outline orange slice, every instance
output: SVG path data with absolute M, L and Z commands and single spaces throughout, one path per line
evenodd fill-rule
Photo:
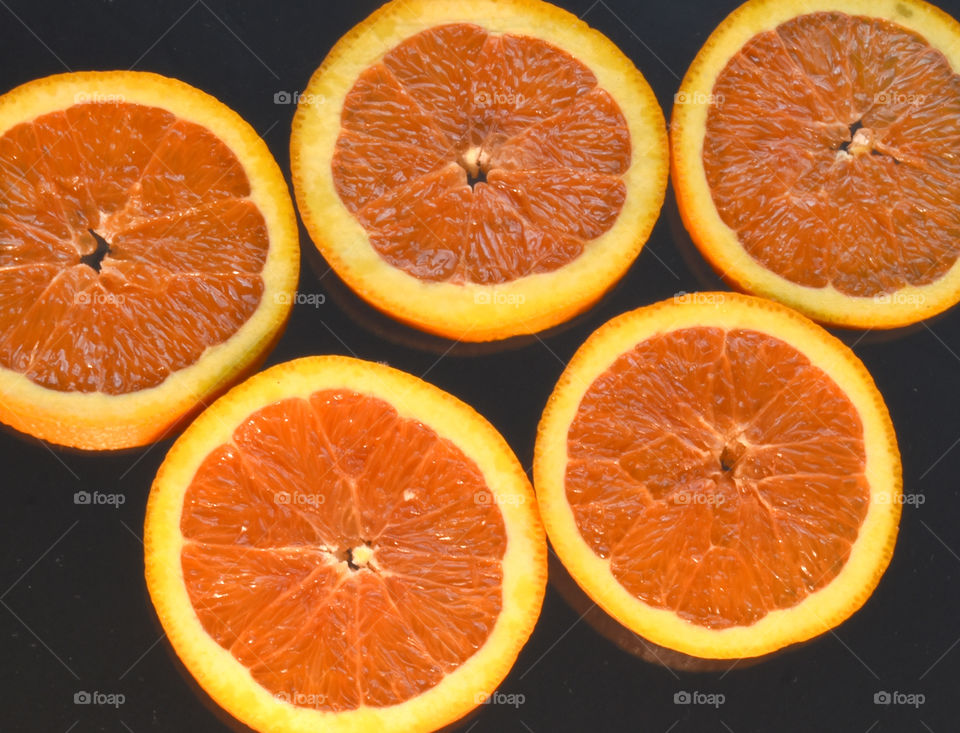
M 642 248 L 658 216 L 666 188 L 668 148 L 662 112 L 643 76 L 609 40 L 570 14 L 538 0 L 399 0 L 387 4 L 344 37 L 314 74 L 297 108 L 291 143 L 291 167 L 299 209 L 313 241 L 341 278 L 372 305 L 418 328 L 457 340 L 486 341 L 535 332 L 565 321 L 593 304 L 625 273 Z
M 467 405 L 416 378 L 385 366 L 342 357 L 312 357 L 285 363 L 254 376 L 216 402 L 183 433 L 163 463 L 150 494 L 145 527 L 146 575 L 150 596 L 175 651 L 205 690 L 230 713 L 256 730 L 273 732 L 430 731 L 456 720 L 483 701 L 505 677 L 536 622 L 546 585 L 546 546 L 533 492 L 519 463 L 499 433 Z
M 676 99 L 671 126 L 673 181 L 682 217 L 696 244 L 718 271 L 741 289 L 779 300 L 818 320 L 839 326 L 874 328 L 902 326 L 939 313 L 960 300 L 960 199 L 955 182 L 960 173 L 960 24 L 941 11 L 919 0 L 753 0 L 740 7 L 717 28 L 691 65 Z
M 238 115 L 213 98 L 181 82 L 143 72 L 84 72 L 50 77 L 25 84 L 0 97 L 0 385 L 0 420 L 20 430 L 56 443 L 88 449 L 114 449 L 146 444 L 161 437 L 198 405 L 255 365 L 279 336 L 288 315 L 299 268 L 296 218 L 286 185 L 265 144 Z
M 866 601 L 890 560 L 896 538 L 901 502 L 901 471 L 895 435 L 885 405 L 864 366 L 846 346 L 799 314 L 769 301 L 730 293 L 702 293 L 632 311 L 605 324 L 581 347 L 562 376 L 543 414 L 535 450 L 535 484 L 546 531 L 561 561 L 584 591 L 618 622 L 656 644 L 696 657 L 721 659 L 758 656 L 817 635 L 842 622 Z

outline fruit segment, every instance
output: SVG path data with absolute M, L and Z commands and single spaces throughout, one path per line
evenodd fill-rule
M 726 292 L 690 294 L 625 313 L 600 327 L 574 355 L 547 403 L 538 430 L 533 467 L 538 501 L 551 544 L 572 578 L 609 617 L 650 643 L 695 657 L 720 660 L 759 657 L 826 632 L 854 613 L 875 589 L 892 555 L 902 504 L 902 478 L 896 436 L 882 398 L 864 366 L 843 343 L 795 311 L 766 299 Z
M 506 547 L 506 527 L 479 468 L 456 447 L 419 421 L 403 418 L 386 402 L 347 390 L 324 390 L 303 399 L 287 399 L 256 411 L 233 431 L 233 440 L 208 454 L 186 492 L 181 527 L 186 544 L 180 557 L 189 597 L 206 632 L 247 667 L 258 682 L 276 696 L 322 710 L 343 711 L 363 706 L 392 706 L 423 693 L 461 665 L 485 643 L 502 607 L 502 562 Z
M 115 395 L 156 387 L 172 373 L 195 363 L 208 348 L 227 341 L 257 310 L 265 287 L 260 274 L 266 261 L 269 239 L 263 215 L 250 198 L 250 183 L 236 155 L 207 129 L 154 107 L 120 101 L 78 104 L 12 127 L 0 139 L 0 173 L 6 191 L 0 202 L 0 289 L 8 306 L 0 310 L 0 366 L 20 372 L 39 385 L 62 392 L 99 392 Z
M 716 210 L 749 254 L 764 267 L 794 283 L 815 289 L 830 286 L 846 296 L 871 297 L 892 293 L 906 286 L 926 286 L 945 276 L 960 256 L 960 201 L 954 184 L 960 172 L 960 78 L 946 57 L 918 33 L 890 21 L 835 12 L 800 15 L 754 37 L 730 59 L 715 81 L 703 145 L 703 166 Z
M 845 563 L 869 504 L 862 423 L 854 407 L 831 378 L 794 348 L 772 336 L 744 329 L 686 328 L 646 340 L 618 358 L 588 389 L 569 432 L 566 494 L 582 535 L 599 556 L 610 560 L 612 573 L 632 595 L 655 607 L 668 608 L 695 623 L 715 629 L 749 625 L 773 610 L 792 605 L 831 582 Z
M 595 75 L 581 62 L 543 40 L 512 34 L 493 34 L 470 24 L 449 24 L 421 31 L 388 52 L 382 61 L 362 73 L 345 99 L 332 167 L 335 186 L 342 201 L 367 230 L 372 246 L 389 264 L 423 280 L 492 285 L 558 269 L 581 256 L 586 244 L 610 230 L 624 205 L 625 187 L 621 178 L 631 163 L 631 142 L 626 120 L 614 98 L 598 87 Z

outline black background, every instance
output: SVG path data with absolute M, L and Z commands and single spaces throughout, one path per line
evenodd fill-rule
M 500 691 L 525 696 L 522 706 L 488 705 L 460 727 L 464 731 L 615 731 L 751 733 L 757 731 L 947 732 L 958 730 L 956 705 L 960 678 L 960 528 L 958 386 L 960 382 L 960 309 L 898 333 L 841 333 L 870 369 L 887 400 L 900 438 L 906 491 L 924 502 L 905 506 L 897 548 L 890 568 L 864 608 L 834 632 L 753 667 L 742 664 L 727 673 L 680 673 L 642 661 L 603 639 L 550 587 L 538 627 Z M 171 441 L 116 455 L 84 455 L 48 446 L 9 432 L 0 433 L 0 640 L 0 731 L 84 732 L 209 731 L 245 730 L 213 706 L 179 667 L 155 619 L 142 578 L 142 520 L 149 485 Z M 0 0 L 0 87 L 4 91 L 31 79 L 70 69 L 136 68 L 174 76 L 214 94 L 248 120 L 265 139 L 286 173 L 292 106 L 273 104 L 276 92 L 301 90 L 334 41 L 377 6 L 377 0 L 300 3 L 231 2 L 227 0 L 65 3 Z M 326 295 L 323 306 L 299 305 L 269 364 L 312 353 L 342 353 L 387 362 L 443 387 L 473 405 L 502 431 L 528 468 L 539 414 L 565 362 L 593 329 L 618 313 L 686 291 L 722 287 L 690 248 L 669 192 L 666 208 L 648 244 L 620 288 L 590 312 L 559 331 L 480 355 L 394 324 L 358 302 L 312 255 L 310 239 L 301 231 L 304 252 L 300 291 Z M 681 77 L 704 39 L 737 2 L 682 0 L 644 4 L 613 0 L 573 0 L 561 3 L 612 38 L 644 73 L 668 111 Z M 123 507 L 77 506 L 72 497 L 79 489 L 124 495 Z M 74 705 L 77 691 L 124 694 L 120 707 Z M 673 704 L 677 691 L 724 694 L 721 707 Z M 877 691 L 923 694 L 922 706 L 875 705 Z M 958 16 L 960 2 L 942 6 Z

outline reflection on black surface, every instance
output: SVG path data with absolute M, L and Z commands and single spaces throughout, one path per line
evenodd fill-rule
M 828 329 L 835 336 L 849 347 L 854 348 L 859 345 L 863 345 L 893 343 L 924 330 L 929 326 L 941 320 L 947 314 L 943 313 L 923 321 L 899 328 L 867 330 L 851 329 L 832 327 Z
M 592 629 L 627 653 L 648 662 L 682 672 L 725 672 L 737 669 L 745 669 L 778 656 L 800 645 L 794 645 L 763 656 L 743 659 L 706 659 L 692 656 L 654 644 L 626 628 L 602 610 L 576 583 L 551 549 L 549 556 L 549 581 L 563 599 Z
M 704 291 L 716 291 L 729 290 L 728 286 L 702 255 L 687 231 L 682 221 L 672 183 L 668 186 L 662 216 L 667 222 L 670 236 L 689 271 L 697 280 L 698 289 Z
M 519 349 L 564 332 L 582 323 L 592 311 L 612 297 L 621 283 L 616 285 L 584 313 L 535 335 L 520 335 L 496 341 L 482 342 L 456 341 L 422 331 L 393 319 L 358 296 L 337 274 L 329 265 L 314 245 L 308 239 L 300 244 L 307 263 L 328 297 L 353 323 L 370 333 L 393 344 L 445 356 L 462 357 L 487 356 Z
M 230 715 L 211 698 L 197 682 L 184 665 L 175 652 L 169 640 L 165 638 L 162 644 L 167 657 L 171 659 L 173 666 L 195 698 L 218 720 L 220 724 L 234 733 L 257 733 L 255 730 L 245 725 Z M 159 633 L 164 633 L 151 607 L 149 612 Z
M 713 268 L 701 253 L 683 224 L 673 188 L 671 183 L 668 191 L 662 215 L 668 222 L 670 236 L 688 269 L 696 278 L 699 289 L 705 291 L 716 291 L 729 290 L 730 286 Z M 921 322 L 899 328 L 866 330 L 829 327 L 831 333 L 852 348 L 860 344 L 876 344 L 896 342 L 942 320 L 946 313 L 942 313 Z

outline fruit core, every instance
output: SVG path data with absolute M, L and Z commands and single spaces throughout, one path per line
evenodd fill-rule
M 526 36 L 490 32 L 479 26 L 461 23 L 433 27 L 404 40 L 361 74 L 343 102 L 340 132 L 332 162 L 333 179 L 340 199 L 364 228 L 372 246 L 386 262 L 423 281 L 496 284 L 558 269 L 580 256 L 586 246 L 612 229 L 627 196 L 623 176 L 630 166 L 632 152 L 628 125 L 617 103 L 582 62 L 546 41 Z
M 751 330 L 689 327 L 654 335 L 620 356 L 586 391 L 568 432 L 565 492 L 582 537 L 627 591 L 650 606 L 670 610 L 694 624 L 716 629 L 753 624 L 773 611 L 795 605 L 833 580 L 843 569 L 869 505 L 869 489 L 865 474 L 865 446 L 860 414 L 840 387 L 798 350 L 772 335 Z
M 949 195 L 960 173 L 957 127 L 960 122 L 960 78 L 946 57 L 919 34 L 888 20 L 827 11 L 798 16 L 751 38 L 719 72 L 711 95 L 701 159 L 716 210 L 749 255 L 767 269 L 796 284 L 813 288 L 832 288 L 847 296 L 877 298 L 909 286 L 928 286 L 952 268 L 960 254 L 960 197 Z

